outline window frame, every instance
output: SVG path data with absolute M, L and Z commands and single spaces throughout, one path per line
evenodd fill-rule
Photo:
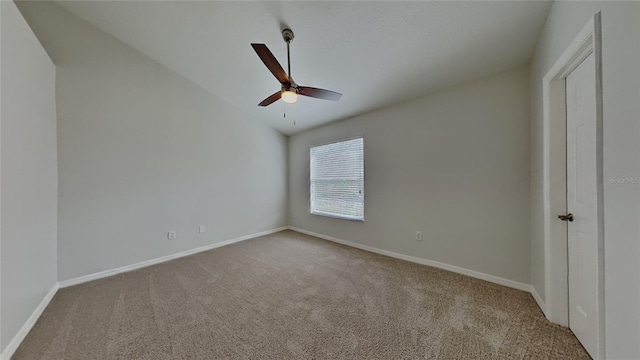
M 364 153 L 365 155 L 364 134 L 359 136 L 356 136 L 314 145 L 309 147 L 308 155 L 309 157 L 308 167 L 309 173 L 309 182 L 308 186 L 309 194 L 309 214 L 319 216 L 343 220 L 359 222 L 364 222 L 364 209 L 365 201 L 364 203 L 365 191 L 365 179 L 366 177 L 364 169 L 365 165 Z M 318 211 L 314 211 L 312 207 L 312 198 L 313 194 L 312 189 L 312 162 L 311 153 L 312 149 L 323 146 L 341 143 L 362 138 L 362 185 L 361 189 L 362 193 L 362 217 L 357 217 L 327 212 Z

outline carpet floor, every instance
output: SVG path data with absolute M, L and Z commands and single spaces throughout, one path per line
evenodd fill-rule
M 138 270 L 60 290 L 14 355 L 13 359 L 336 359 L 590 359 L 571 331 L 548 322 L 528 293 L 446 271 L 359 250 L 290 231 L 284 231 Z

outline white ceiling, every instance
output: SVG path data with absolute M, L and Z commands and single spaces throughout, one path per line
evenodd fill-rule
M 548 1 L 473 2 L 289 2 L 149 1 L 86 1 L 57 1 L 60 5 L 237 107 L 250 117 L 266 123 L 285 134 L 292 134 L 323 124 L 417 97 L 444 87 L 476 79 L 528 63 L 551 5 Z M 329 89 L 343 93 L 342 100 L 334 102 L 301 97 L 296 105 L 287 105 L 287 117 L 283 118 L 283 104 L 281 100 L 264 109 L 256 104 L 279 89 L 279 84 L 250 47 L 250 43 L 266 43 L 286 70 L 286 46 L 281 36 L 282 26 L 289 26 L 296 34 L 291 46 L 292 75 L 298 84 Z

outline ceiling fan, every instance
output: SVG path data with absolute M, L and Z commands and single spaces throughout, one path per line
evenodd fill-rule
M 285 28 L 282 32 L 283 38 L 287 45 L 288 74 L 287 74 L 277 60 L 265 44 L 260 44 L 252 43 L 251 45 L 263 62 L 281 84 L 281 90 L 271 95 L 258 104 L 258 106 L 268 106 L 281 98 L 285 103 L 296 103 L 298 95 L 300 95 L 327 100 L 337 101 L 341 98 L 342 94 L 333 91 L 317 88 L 297 85 L 291 76 L 290 57 L 289 48 L 294 36 L 292 30 Z

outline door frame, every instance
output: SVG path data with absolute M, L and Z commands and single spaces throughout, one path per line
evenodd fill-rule
M 567 195 L 566 174 L 567 168 L 566 145 L 566 96 L 565 79 L 574 70 L 591 54 L 595 55 L 596 87 L 596 161 L 597 183 L 597 232 L 598 256 L 597 271 L 598 275 L 597 284 L 598 303 L 597 358 L 604 359 L 605 351 L 604 302 L 604 262 L 603 179 L 603 129 L 601 20 L 600 11 L 591 18 L 566 49 L 543 78 L 543 169 L 544 255 L 545 301 L 543 311 L 549 321 L 569 327 L 568 252 L 567 222 L 557 220 L 557 215 L 567 213 Z

